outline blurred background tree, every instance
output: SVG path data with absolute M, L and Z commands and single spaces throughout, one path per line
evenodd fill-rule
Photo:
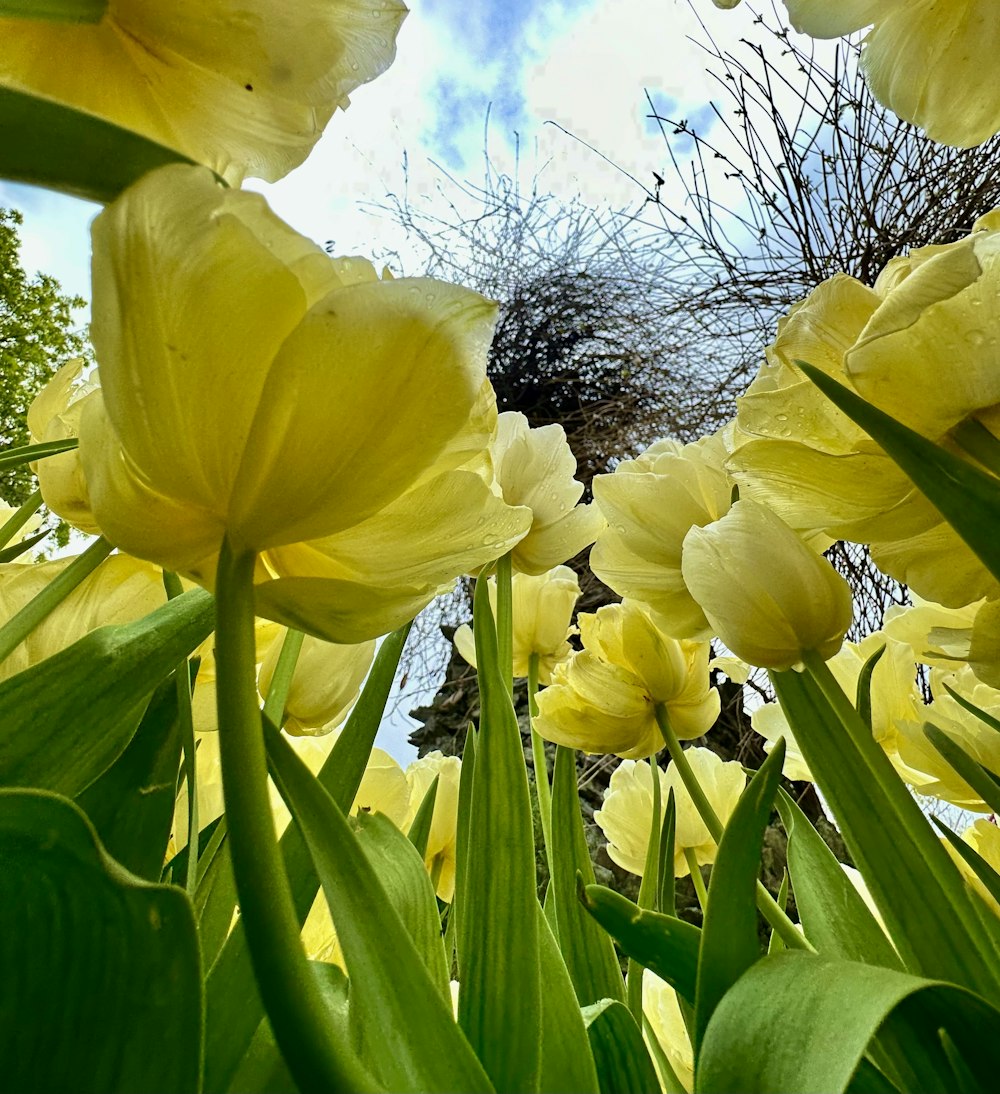
M 65 360 L 87 354 L 88 342 L 74 320 L 74 310 L 85 306 L 82 298 L 63 294 L 59 281 L 41 272 L 30 278 L 21 263 L 18 229 L 22 222 L 22 215 L 14 210 L 0 208 L 0 450 L 28 444 L 27 410 L 36 394 Z M 16 507 L 25 501 L 34 488 L 33 476 L 26 466 L 0 470 L 0 498 Z

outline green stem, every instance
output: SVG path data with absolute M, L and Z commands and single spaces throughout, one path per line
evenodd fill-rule
M 657 704 L 655 710 L 657 721 L 670 756 L 699 814 L 717 845 L 721 843 L 724 827 L 703 791 L 678 739 L 672 729 L 664 704 Z M 758 879 L 756 889 L 756 902 L 758 908 L 770 926 L 776 930 L 788 948 L 811 950 L 812 948 L 795 925 Z
M 551 830 L 551 794 L 544 743 L 534 726 L 533 720 L 538 714 L 536 699 L 538 688 L 538 653 L 532 653 L 529 658 L 528 675 L 529 714 L 532 757 L 539 814 L 547 863 L 551 864 L 552 835 Z
M 108 557 L 115 547 L 102 537 L 98 537 L 89 547 L 56 577 L 35 597 L 9 620 L 0 630 L 0 662 L 6 659 L 29 634 L 79 585 Z
M 512 607 L 512 555 L 508 553 L 498 560 L 496 564 L 497 604 L 496 623 L 500 674 L 507 688 L 509 694 L 513 696 L 513 630 Z
M 301 631 L 287 629 L 264 704 L 263 713 L 277 726 L 282 726 L 284 722 L 284 709 L 294 674 L 295 669 L 305 636 Z
M 256 689 L 253 590 L 255 555 L 247 551 L 235 554 L 226 540 L 219 554 L 216 587 L 217 615 L 216 640 L 217 688 L 220 754 L 231 858 L 243 925 L 258 987 L 280 1049 L 299 1089 L 313 1091 L 371 1091 L 370 1078 L 356 1059 L 339 1053 L 330 1036 L 326 1005 L 317 980 L 305 956 L 289 884 L 277 841 L 267 783 L 267 763 Z
M 185 888 L 193 898 L 198 882 L 199 842 L 200 826 L 196 771 L 196 746 L 193 721 L 190 666 L 189 660 L 184 658 L 175 673 L 175 680 L 178 708 L 178 717 L 184 761 L 184 768 L 188 791 L 188 847 Z M 174 573 L 163 570 L 163 583 L 168 599 L 173 599 L 184 592 L 180 578 Z
M 986 469 L 996 475 L 1000 476 L 1000 439 L 996 438 L 979 420 L 968 418 L 952 429 L 951 436 L 962 448 Z
M 708 895 L 701 869 L 693 848 L 684 848 L 683 853 L 688 866 L 697 897 L 703 914 L 707 913 Z
M 40 506 L 42 498 L 40 489 L 36 489 L 28 498 L 11 516 L 0 528 L 0 548 L 6 547 L 11 540 L 23 527 Z

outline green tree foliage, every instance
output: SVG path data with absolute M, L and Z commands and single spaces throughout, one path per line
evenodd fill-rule
M 87 343 L 82 333 L 74 327 L 73 310 L 86 304 L 82 298 L 63 295 L 58 280 L 41 272 L 30 278 L 21 264 L 18 230 L 23 218 L 16 210 L 0 209 L 0 449 L 28 444 L 27 411 L 35 395 L 66 359 L 87 353 Z M 33 489 L 31 472 L 25 467 L 0 471 L 0 495 L 8 504 L 17 505 L 24 501 Z

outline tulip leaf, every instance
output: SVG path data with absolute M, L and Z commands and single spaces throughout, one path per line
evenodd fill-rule
M 991 728 L 1000 732 L 1000 720 L 980 708 L 954 689 L 947 682 L 943 682 L 944 688 L 953 699 L 964 709 L 976 717 Z
M 676 915 L 676 880 L 673 867 L 673 857 L 676 827 L 676 800 L 673 787 L 670 787 L 664 809 L 664 815 L 660 834 L 658 871 L 659 885 L 655 907 L 657 911 L 670 915 Z
M 983 884 L 993 898 L 1000 903 L 1000 874 L 968 843 L 960 837 L 936 817 L 931 819 L 955 852 L 967 863 L 970 868 Z
M 852 857 L 862 873 L 906 968 L 921 975 L 967 986 L 988 998 L 1000 998 L 997 957 L 991 938 L 974 907 L 961 876 L 905 785 L 824 664 L 808 659 L 806 672 L 771 672 L 772 683 L 800 749 L 836 819 Z
M 419 806 L 407 833 L 407 837 L 422 859 L 425 855 L 435 808 L 439 782 L 439 775 L 435 775 Z
M 460 972 L 459 1021 L 495 1087 L 504 1092 L 537 1090 L 540 1062 L 541 991 L 534 838 L 529 789 L 520 729 L 498 662 L 497 640 L 485 581 L 478 581 L 475 594 L 474 625 L 481 703 L 481 718 L 468 823 L 469 831 L 459 935 Z
M 851 1089 L 879 1089 L 870 1073 L 857 1085 L 851 1080 L 864 1066 L 863 1055 L 878 1032 L 907 1051 L 896 1054 L 909 1072 L 898 1076 L 903 1089 L 945 1093 L 968 1089 L 956 1073 L 938 1031 L 945 1030 L 966 1074 L 980 1091 L 993 1088 L 1000 1063 L 1000 1041 L 996 1036 L 1000 1013 L 978 996 L 954 985 L 922 979 L 898 971 L 798 952 L 790 952 L 764 958 L 744 974 L 718 1005 L 706 1032 L 697 1064 L 696 1088 L 705 1094 L 729 1094 L 736 1089 L 747 1094 L 833 1094 Z
M 776 802 L 788 837 L 787 854 L 796 903 L 805 936 L 817 951 L 824 955 L 902 970 L 899 956 L 837 859 L 801 810 L 782 789 Z
M 0 550 L 0 564 L 5 564 L 13 561 L 30 550 L 40 542 L 50 535 L 50 530 L 45 530 Z
M 577 897 L 577 874 L 582 875 L 584 884 L 595 884 L 595 877 L 583 827 L 577 783 L 576 753 L 573 748 L 557 746 L 552 791 L 552 856 L 551 869 L 558 942 L 581 1006 L 592 1004 L 603 998 L 625 1001 L 621 971 L 610 935 L 587 913 Z
M 899 466 L 974 552 L 993 576 L 1000 579 L 1000 480 L 967 461 L 947 451 L 864 400 L 857 393 L 804 362 L 795 361 L 804 373 L 833 403 L 872 437 Z
M 870 730 L 872 725 L 871 700 L 872 676 L 875 668 L 886 651 L 886 646 L 883 644 L 866 659 L 859 674 L 856 689 L 856 709 L 863 722 Z
M 0 901 L 0 1088 L 10 1091 L 79 1091 L 83 1092 L 192 1091 L 199 1087 L 202 998 L 199 954 L 191 905 L 182 889 L 146 883 L 106 856 L 84 814 L 67 799 L 42 791 L 0 790 Z
M 373 868 L 391 903 L 406 927 L 422 961 L 443 999 L 451 1006 L 451 992 L 441 933 L 441 925 L 434 888 L 420 852 L 387 817 L 380 814 L 360 813 L 355 820 L 357 840 Z
M 45 442 L 5 450 L 0 453 L 0 470 L 5 470 L 77 448 L 79 443 L 77 437 Z M 3 90 L 0 88 L 0 117 L 2 117 Z
M 937 752 L 941 755 L 952 769 L 974 790 L 993 813 L 1000 813 L 1000 782 L 985 768 L 966 752 L 958 743 L 936 726 L 929 722 L 924 724 L 923 732 Z
M 572 1091 L 576 1094 L 599 1094 L 599 1080 L 584 1019 L 576 997 L 573 984 L 553 933 L 540 906 L 536 901 L 539 935 L 540 973 L 544 989 L 541 995 L 541 1024 L 540 1031 L 541 1053 L 538 1094 L 560 1094 L 564 1091 Z
M 209 593 L 199 589 L 189 591 L 136 622 L 100 628 L 61 651 L 0 684 L 0 783 L 10 786 L 33 786 L 75 797 L 108 770 L 129 745 L 152 692 L 211 631 L 214 623 L 214 601 Z
M 108 0 L 0 0 L 0 17 L 21 17 L 33 20 L 46 20 L 85 24 L 95 24 L 100 22 L 108 6 Z
M 659 1089 L 658 1079 L 640 1030 L 630 1011 L 623 1003 L 610 999 L 604 999 L 584 1008 L 583 1014 L 599 1080 L 601 1094 L 648 1094 Z
M 587 885 L 579 894 L 588 911 L 611 935 L 625 954 L 653 972 L 668 983 L 693 1006 L 695 1002 L 699 950 L 702 933 L 701 929 L 674 916 L 643 910 L 622 895 L 600 885 Z
M 238 921 L 228 936 L 207 980 L 205 1094 L 222 1094 L 229 1089 L 236 1068 L 247 1051 L 265 1012 L 258 993 L 242 926 Z M 392 685 L 398 663 L 410 628 L 408 624 L 383 639 L 361 695 L 317 777 L 344 812 L 349 809 L 357 793 Z M 320 886 L 307 847 L 297 827 L 292 824 L 281 837 L 280 844 L 299 922 L 304 923 Z
M 110 203 L 126 188 L 151 170 L 172 163 L 194 164 L 189 158 L 133 132 L 68 106 L 7 87 L 0 87 L 0 122 L 4 135 L 0 148 L 0 176 L 14 181 L 47 187 L 98 203 Z
M 480 1064 L 453 1018 L 450 1002 L 425 965 L 391 897 L 342 810 L 277 731 L 270 728 L 265 737 L 273 777 L 305 838 L 321 880 L 351 980 L 350 1009 L 355 1029 L 391 1044 L 391 1050 L 366 1052 L 366 1064 L 386 1087 L 394 1091 L 487 1091 L 492 1088 Z M 405 849 L 427 879 L 420 858 L 401 832 L 395 850 Z M 370 822 L 381 839 L 385 834 L 378 817 Z M 426 896 L 434 903 L 428 878 Z
M 712 871 L 701 939 L 692 1041 L 696 1054 L 712 1013 L 724 994 L 761 955 L 757 929 L 756 887 L 760 871 L 761 846 L 774 803 L 784 759 L 784 740 L 780 739 L 741 795 L 724 831 Z
M 166 854 L 175 805 L 177 775 L 181 751 L 175 680 L 170 677 L 157 688 L 135 735 L 119 758 L 93 783 L 76 798 L 76 804 L 85 811 L 108 853 L 134 874 L 151 881 L 159 881 Z

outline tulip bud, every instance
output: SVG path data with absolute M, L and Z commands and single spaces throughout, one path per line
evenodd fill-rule
M 814 651 L 827 660 L 839 650 L 853 616 L 850 587 L 825 559 L 814 553 L 790 527 L 763 505 L 742 499 L 720 520 L 703 528 L 693 527 L 685 538 L 682 551 L 682 571 L 685 582 L 719 637 L 737 656 L 756 666 L 781 670 L 801 665 L 805 651 Z

